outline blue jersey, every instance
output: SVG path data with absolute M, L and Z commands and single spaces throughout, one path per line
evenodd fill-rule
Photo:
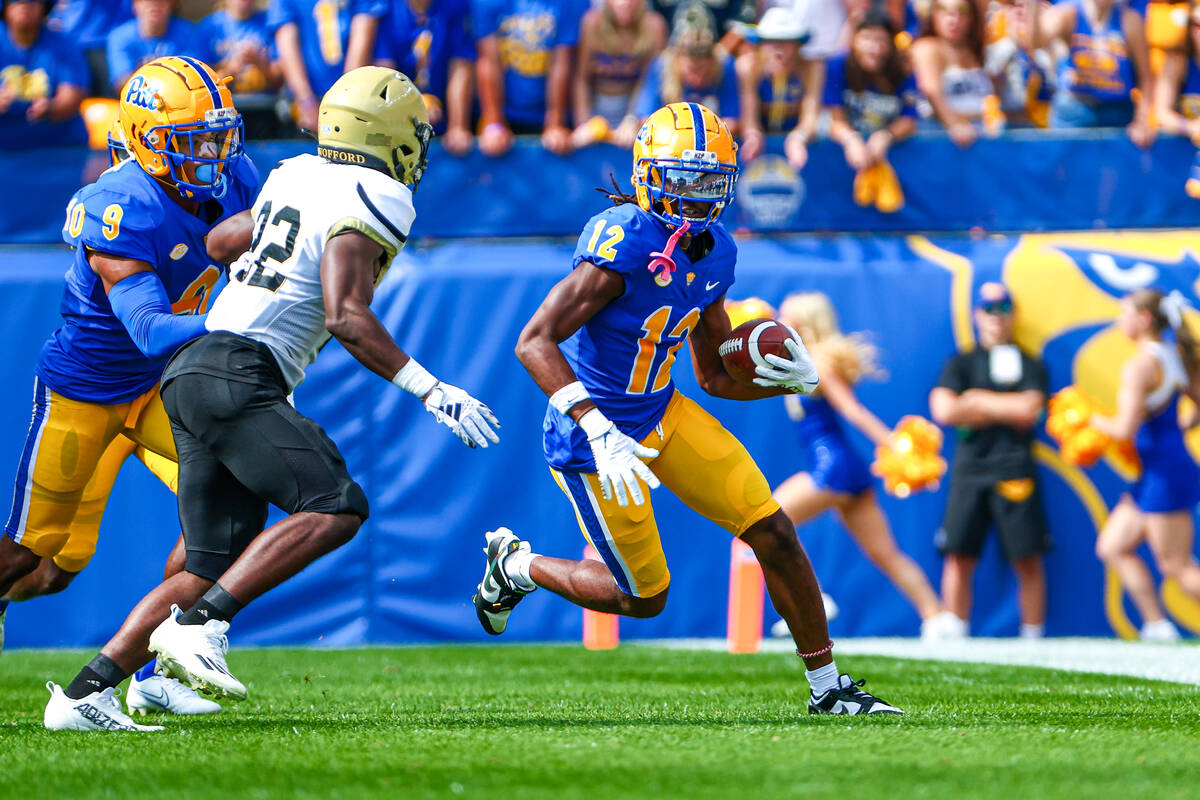
M 1063 4 L 1071 3 L 1076 9 L 1076 29 L 1069 40 L 1069 54 L 1060 64 L 1058 87 L 1103 101 L 1130 101 L 1130 91 L 1136 86 L 1134 73 L 1121 23 L 1124 4 L 1115 4 L 1106 19 L 1093 29 L 1088 19 L 1082 0 L 1064 0 Z
M 379 17 L 382 6 L 378 1 L 361 3 L 356 0 L 272 0 L 268 10 L 268 26 L 272 35 L 285 24 L 292 23 L 298 27 L 301 52 L 312 90 L 318 101 L 343 73 L 351 19 L 357 12 Z
M 638 441 L 646 437 L 660 421 L 675 390 L 671 372 L 677 354 L 699 322 L 703 310 L 723 296 L 733 284 L 737 245 L 719 223 L 708 228 L 714 240 L 712 250 L 695 264 L 679 246 L 671 255 L 677 267 L 668 281 L 663 270 L 649 271 L 655 253 L 663 251 L 670 234 L 666 226 L 635 204 L 628 203 L 607 210 L 591 218 L 581 234 L 574 255 L 573 268 L 586 261 L 618 273 L 624 280 L 624 293 L 604 307 L 560 346 L 565 357 L 601 411 L 623 432 Z M 544 451 L 551 468 L 570 471 L 595 471 L 593 457 L 584 433 L 568 418 L 549 406 L 544 421 Z
M 76 249 L 68 272 L 60 310 L 64 323 L 43 346 L 36 373 L 53 391 L 76 400 L 104 404 L 120 403 L 141 395 L 157 383 L 168 358 L 148 359 L 136 346 L 119 319 L 114 315 L 102 282 L 87 261 L 87 250 L 148 262 L 162 282 L 175 313 L 204 313 L 224 269 L 210 261 L 203 240 L 213 226 L 223 219 L 251 207 L 259 187 L 259 173 L 245 155 L 228 166 L 228 192 L 220 202 L 220 214 L 207 221 L 189 213 L 168 197 L 162 186 L 130 159 L 104 172 L 96 182 L 79 190 L 69 203 L 62 238 Z
M 31 148 L 84 143 L 87 135 L 82 119 L 77 115 L 60 123 L 46 119 L 31 123 L 25 118 L 32 101 L 43 98 L 52 98 L 60 86 L 65 84 L 87 89 L 91 83 L 86 61 L 69 40 L 54 31 L 43 30 L 29 48 L 20 47 L 13 42 L 6 27 L 0 27 L 0 83 L 13 100 L 0 116 L 0 147 L 7 149 Z
M 434 0 L 424 13 L 418 14 L 403 0 L 396 0 L 380 23 L 375 55 L 376 61 L 388 61 L 410 78 L 422 93 L 433 95 L 445 103 L 447 91 L 450 63 L 454 59 L 475 60 L 475 45 L 470 33 L 468 0 Z
M 907 76 L 895 92 L 888 93 L 867 85 L 862 91 L 853 91 L 848 87 L 846 77 L 846 56 L 841 56 L 828 60 L 823 104 L 831 108 L 842 108 L 848 124 L 862 137 L 867 138 L 873 133 L 887 128 L 893 121 L 902 116 L 916 118 L 917 114 L 912 99 L 918 92 L 913 76 Z
M 651 63 L 635 102 L 635 112 L 644 119 L 668 102 L 685 102 L 702 104 L 715 112 L 727 122 L 736 121 L 740 113 L 738 80 L 733 59 L 726 55 L 719 55 L 718 77 L 710 84 L 698 87 L 682 86 L 682 98 L 667 98 L 662 95 L 663 73 L 668 68 L 669 60 L 661 54 Z
M 1200 471 L 1187 449 L 1178 420 L 1179 393 L 1175 392 L 1165 406 L 1144 421 L 1135 435 L 1134 443 L 1142 464 L 1142 473 L 1131 489 L 1132 496 L 1141 511 L 1153 513 L 1165 513 L 1194 508 L 1200 501 Z
M 580 22 L 584 8 L 580 0 L 473 0 L 471 9 L 473 34 L 478 39 L 493 35 L 497 38 L 503 75 L 505 116 L 510 123 L 534 126 L 543 125 L 546 109 L 547 81 L 555 47 L 574 46 L 578 41 Z
M 764 131 L 769 133 L 788 132 L 795 128 L 799 122 L 801 102 L 805 93 L 805 87 L 798 75 L 788 72 L 779 72 L 773 75 L 765 75 L 761 78 L 758 88 L 760 112 L 760 122 Z
M 133 18 L 131 0 L 57 0 L 46 23 L 48 28 L 61 33 L 81 50 L 101 49 L 105 47 L 109 33 L 118 26 Z
M 869 467 L 851 444 L 845 431 L 841 418 L 826 399 L 820 395 L 810 396 L 790 395 L 785 398 L 790 416 L 796 421 L 801 444 L 807 455 L 807 469 L 817 488 L 837 493 L 857 495 L 871 487 L 872 479 Z
M 268 28 L 266 12 L 258 12 L 243 20 L 236 19 L 223 9 L 210 15 L 203 20 L 202 25 L 217 62 L 221 62 L 232 56 L 236 47 L 250 46 L 265 51 L 269 60 L 275 61 L 277 57 L 274 41 Z M 233 78 L 231 89 L 235 92 L 262 92 L 268 90 L 268 78 L 255 64 L 245 64 Z
M 123 83 L 141 66 L 155 59 L 166 56 L 191 56 L 211 65 L 215 61 L 209 40 L 200 26 L 185 19 L 172 17 L 164 35 L 158 38 L 143 38 L 139 32 L 137 20 L 132 20 L 114 29 L 109 36 L 107 44 L 107 59 L 110 83 L 115 86 Z

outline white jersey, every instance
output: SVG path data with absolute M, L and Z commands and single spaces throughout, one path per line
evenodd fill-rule
M 330 336 L 325 327 L 325 310 L 320 268 L 327 240 L 341 231 L 354 230 L 369 236 L 385 250 L 379 279 L 406 241 L 415 216 L 410 189 L 381 172 L 363 167 L 332 163 L 316 155 L 301 155 L 281 162 L 269 175 L 251 210 L 255 222 L 251 248 L 230 266 L 230 284 L 217 296 L 206 322 L 208 331 L 228 331 L 262 342 L 270 348 L 279 363 L 290 392 L 303 381 L 305 371 Z

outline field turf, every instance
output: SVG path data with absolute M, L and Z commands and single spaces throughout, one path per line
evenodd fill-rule
M 0 655 L 0 797 L 13 799 L 109 797 L 204 798 L 485 798 L 496 800 L 656 798 L 988 798 L 1194 798 L 1200 790 L 1200 703 L 1196 687 L 1037 669 L 846 656 L 838 663 L 909 714 L 903 718 L 810 717 L 804 710 L 805 686 L 796 658 L 778 654 L 750 656 L 632 647 L 597 654 L 572 647 L 507 646 L 331 650 L 234 650 L 230 668 L 250 686 L 251 698 L 211 718 L 167 719 L 168 730 L 158 734 L 52 733 L 41 728 L 47 678 L 66 683 L 90 652 L 10 651 Z

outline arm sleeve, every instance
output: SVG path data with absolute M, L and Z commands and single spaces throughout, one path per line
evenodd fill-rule
M 185 343 L 205 333 L 206 315 L 173 315 L 164 285 L 154 272 L 139 272 L 125 278 L 114 285 L 109 292 L 108 299 L 115 315 L 121 322 L 138 348 L 149 358 L 164 358 Z
M 962 356 L 955 356 L 946 365 L 942 372 L 937 384 L 938 387 L 949 389 L 957 394 L 961 394 L 966 389 L 965 382 L 962 375 Z

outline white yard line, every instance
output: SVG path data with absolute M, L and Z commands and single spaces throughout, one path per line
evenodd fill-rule
M 909 659 L 1003 664 L 1125 676 L 1200 685 L 1200 648 L 1191 640 L 1175 644 L 1145 643 L 1096 638 L 1050 638 L 1039 640 L 991 638 L 975 638 L 959 641 L 927 643 L 915 638 L 861 638 L 837 640 L 835 655 L 877 655 Z M 638 644 L 684 649 L 725 650 L 725 639 L 665 639 L 661 640 L 640 640 Z M 789 640 L 764 639 L 761 652 L 789 652 L 794 648 Z

